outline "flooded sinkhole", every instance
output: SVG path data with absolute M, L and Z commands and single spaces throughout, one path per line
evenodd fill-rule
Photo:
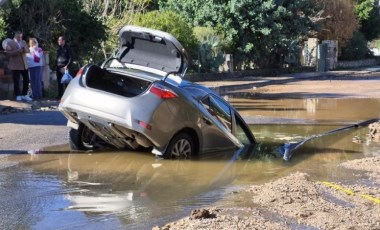
M 190 210 L 224 201 L 229 196 L 252 184 L 260 184 L 300 171 L 308 173 L 317 180 L 358 180 L 347 170 L 338 166 L 341 162 L 366 156 L 380 154 L 380 145 L 367 139 L 368 129 L 364 127 L 355 128 L 310 140 L 294 152 L 293 158 L 288 162 L 283 161 L 279 154 L 279 148 L 284 142 L 299 141 L 309 136 L 329 131 L 371 118 L 378 117 L 380 105 L 377 100 L 367 99 L 319 99 L 311 103 L 304 99 L 274 100 L 230 97 L 230 101 L 247 120 L 259 144 L 253 148 L 249 148 L 233 153 L 221 153 L 205 156 L 199 159 L 174 161 L 156 159 L 151 153 L 137 152 L 114 152 L 70 153 L 67 146 L 47 147 L 37 154 L 6 155 L 1 158 L 0 195 L 5 198 L 0 201 L 5 215 L 9 216 L 0 226 L 7 226 L 11 223 L 17 228 L 46 228 L 53 225 L 62 228 L 89 228 L 134 229 L 150 229 L 156 225 L 160 226 L 189 214 Z M 17 221 L 22 212 L 28 221 Z
M 225 96 L 231 102 L 241 115 L 247 118 L 247 122 L 254 124 L 316 124 L 341 125 L 345 124 L 373 118 L 379 118 L 380 112 L 380 99 L 349 98 L 342 99 L 324 98 L 289 99 L 264 99 L 246 96 L 247 97 L 240 97 L 244 95 L 238 94 L 238 98 L 236 95 Z

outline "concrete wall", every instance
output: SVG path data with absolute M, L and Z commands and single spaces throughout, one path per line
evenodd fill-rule
M 317 47 L 319 43 L 319 40 L 316 38 L 310 38 L 304 43 L 304 47 L 303 47 L 300 59 L 303 66 L 311 66 L 315 67 L 317 64 Z
M 326 59 L 326 69 L 328 70 L 332 70 L 336 69 L 338 60 L 338 41 L 336 40 L 324 40 L 323 39 L 322 44 L 326 44 L 327 48 Z
M 7 58 L 5 52 L 1 51 L 3 52 L 0 52 L 0 99 L 10 99 L 14 98 L 13 93 L 13 81 L 12 77 L 11 72 L 7 67 Z
M 380 59 L 362 59 L 364 60 L 348 61 L 338 61 L 337 66 L 337 68 L 357 68 L 361 67 L 372 66 L 379 65 L 380 63 Z

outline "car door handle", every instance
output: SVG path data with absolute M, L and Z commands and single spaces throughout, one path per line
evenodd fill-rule
M 208 118 L 203 116 L 203 121 L 208 125 L 212 125 L 213 124 L 212 121 Z

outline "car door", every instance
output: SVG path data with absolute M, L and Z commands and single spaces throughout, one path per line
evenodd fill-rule
M 240 115 L 235 109 L 231 108 L 233 110 L 234 114 L 234 120 L 233 133 L 236 138 L 244 145 L 251 145 L 256 144 L 256 140 L 255 140 L 254 136 L 248 126 Z
M 228 104 L 221 100 L 217 97 L 215 95 L 209 94 L 200 101 L 200 102 L 210 116 L 204 118 L 204 124 L 202 129 L 203 137 L 203 146 L 206 151 L 210 151 L 218 149 L 232 148 L 241 145 L 240 141 L 239 141 L 232 135 L 233 125 L 232 127 L 234 117 L 233 116 L 233 112 Z
M 213 119 L 213 126 L 209 121 L 205 123 L 210 125 L 204 127 L 203 131 L 204 135 L 204 147 L 208 149 L 219 148 L 224 148 L 229 147 L 233 145 L 237 146 L 246 145 L 251 145 L 256 143 L 254 136 L 245 122 L 238 112 L 226 102 L 219 97 L 213 94 L 209 94 L 201 100 L 201 103 L 205 109 L 206 109 Z
M 203 117 L 203 124 L 202 128 L 203 138 L 203 146 L 205 151 L 211 151 L 219 149 L 232 148 L 236 146 L 226 135 L 227 132 L 231 132 L 232 128 L 232 117 L 231 110 L 228 105 L 225 104 L 217 98 L 212 95 L 206 95 L 200 102 L 207 111 L 210 116 L 206 117 L 207 116 Z

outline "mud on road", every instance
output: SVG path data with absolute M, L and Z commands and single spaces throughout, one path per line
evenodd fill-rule
M 366 184 L 340 184 L 322 181 L 315 181 L 307 174 L 298 172 L 262 185 L 255 185 L 242 192 L 239 198 L 234 198 L 244 204 L 237 207 L 215 207 L 199 210 L 204 215 L 195 215 L 195 211 L 188 217 L 166 225 L 160 229 L 380 229 L 380 156 L 349 161 L 338 166 L 352 169 L 354 174 L 366 173 L 370 182 Z

